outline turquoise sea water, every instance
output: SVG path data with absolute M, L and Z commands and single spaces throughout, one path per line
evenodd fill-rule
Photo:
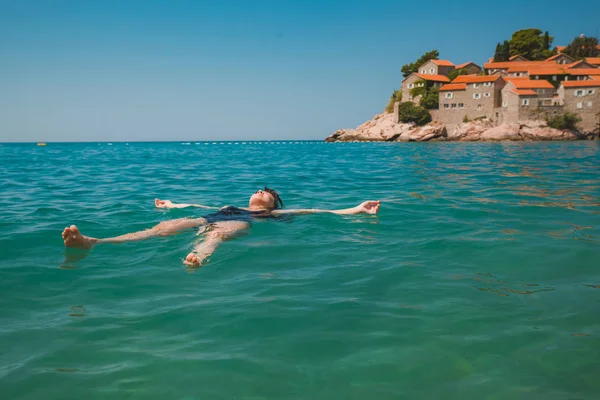
M 44 148 L 30 144 L 0 145 L 0 299 L 0 399 L 598 399 L 600 387 L 600 143 L 404 143 L 396 144 L 311 142 L 192 144 L 177 143 L 51 144 Z M 191 271 L 181 264 L 196 237 L 194 232 L 129 244 L 97 246 L 87 257 L 65 263 L 60 232 L 66 225 L 77 224 L 84 233 L 101 238 L 141 230 L 168 219 L 204 214 L 201 209 L 155 210 L 154 197 L 213 205 L 245 205 L 249 195 L 266 184 L 278 190 L 289 208 L 345 208 L 371 198 L 382 200 L 379 216 L 300 215 L 283 221 L 255 221 L 248 235 L 223 244 L 205 267 Z

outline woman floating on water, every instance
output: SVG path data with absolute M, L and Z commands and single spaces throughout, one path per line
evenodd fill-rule
M 250 221 L 255 218 L 266 218 L 292 214 L 331 213 L 342 215 L 355 214 L 376 214 L 380 206 L 380 201 L 366 201 L 353 208 L 334 210 L 308 209 L 296 209 L 282 210 L 283 202 L 276 191 L 265 187 L 265 190 L 259 190 L 250 197 L 248 208 L 239 208 L 231 206 L 221 207 L 218 212 L 199 218 L 182 218 L 162 222 L 152 228 L 142 231 L 109 238 L 98 239 L 82 235 L 75 225 L 65 228 L 62 234 L 65 246 L 75 248 L 90 249 L 97 244 L 106 243 L 120 243 L 143 240 L 154 237 L 173 235 L 183 230 L 200 227 L 204 227 L 205 240 L 195 246 L 193 250 L 187 256 L 184 263 L 190 266 L 198 267 L 211 255 L 222 241 L 233 238 L 247 229 L 250 225 Z M 175 204 L 168 200 L 155 199 L 155 207 L 164 209 L 192 207 L 207 208 L 214 208 L 197 204 Z

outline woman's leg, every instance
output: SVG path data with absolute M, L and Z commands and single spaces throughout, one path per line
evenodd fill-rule
M 184 264 L 194 267 L 199 267 L 212 255 L 221 242 L 231 239 L 245 233 L 250 224 L 246 222 L 238 221 L 222 221 L 210 225 L 210 229 L 205 234 L 205 239 L 194 247 L 194 249 L 189 253 L 184 262 Z
M 154 237 L 161 236 L 167 236 L 175 234 L 183 230 L 198 227 L 207 223 L 206 219 L 202 218 L 192 219 L 182 218 L 173 220 L 162 222 L 152 228 L 142 231 L 109 238 L 94 238 L 82 235 L 77 227 L 73 225 L 64 229 L 62 236 L 65 246 L 70 247 L 87 249 L 91 249 L 94 245 L 102 243 L 120 243 L 143 240 Z

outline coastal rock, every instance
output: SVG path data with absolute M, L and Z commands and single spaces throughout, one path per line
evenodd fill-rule
M 507 123 L 497 126 L 493 126 L 493 122 L 486 119 L 459 124 L 452 133 L 448 135 L 448 140 L 457 141 L 536 141 L 559 140 L 577 140 L 583 138 L 578 134 L 568 130 L 560 130 L 549 127 L 545 121 L 527 121 L 516 123 Z
M 444 124 L 434 121 L 422 127 L 417 126 L 413 123 L 397 123 L 397 113 L 384 113 L 378 115 L 354 129 L 343 129 L 335 132 L 324 140 L 328 142 L 347 141 L 400 141 L 404 142 L 413 141 L 533 141 L 593 139 L 598 136 L 594 134 L 581 134 L 572 131 L 550 128 L 545 121 L 527 121 L 516 123 L 507 123 L 496 126 L 493 121 L 486 118 L 458 124 L 454 130 L 449 132 Z
M 397 114 L 393 113 L 384 113 L 376 115 L 373 119 L 366 122 L 354 129 L 342 129 L 335 132 L 324 140 L 327 142 L 368 141 L 421 141 L 438 140 L 446 137 L 446 130 L 443 124 L 434 122 L 420 128 L 413 123 L 397 123 Z

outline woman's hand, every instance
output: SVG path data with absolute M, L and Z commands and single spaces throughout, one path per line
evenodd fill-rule
M 377 214 L 379 210 L 380 206 L 380 201 L 376 200 L 378 201 L 366 201 L 355 207 L 356 211 L 356 213 Z
M 163 208 L 168 209 L 175 208 L 175 205 L 169 200 L 161 200 L 157 198 L 155 200 L 155 206 L 158 208 Z

